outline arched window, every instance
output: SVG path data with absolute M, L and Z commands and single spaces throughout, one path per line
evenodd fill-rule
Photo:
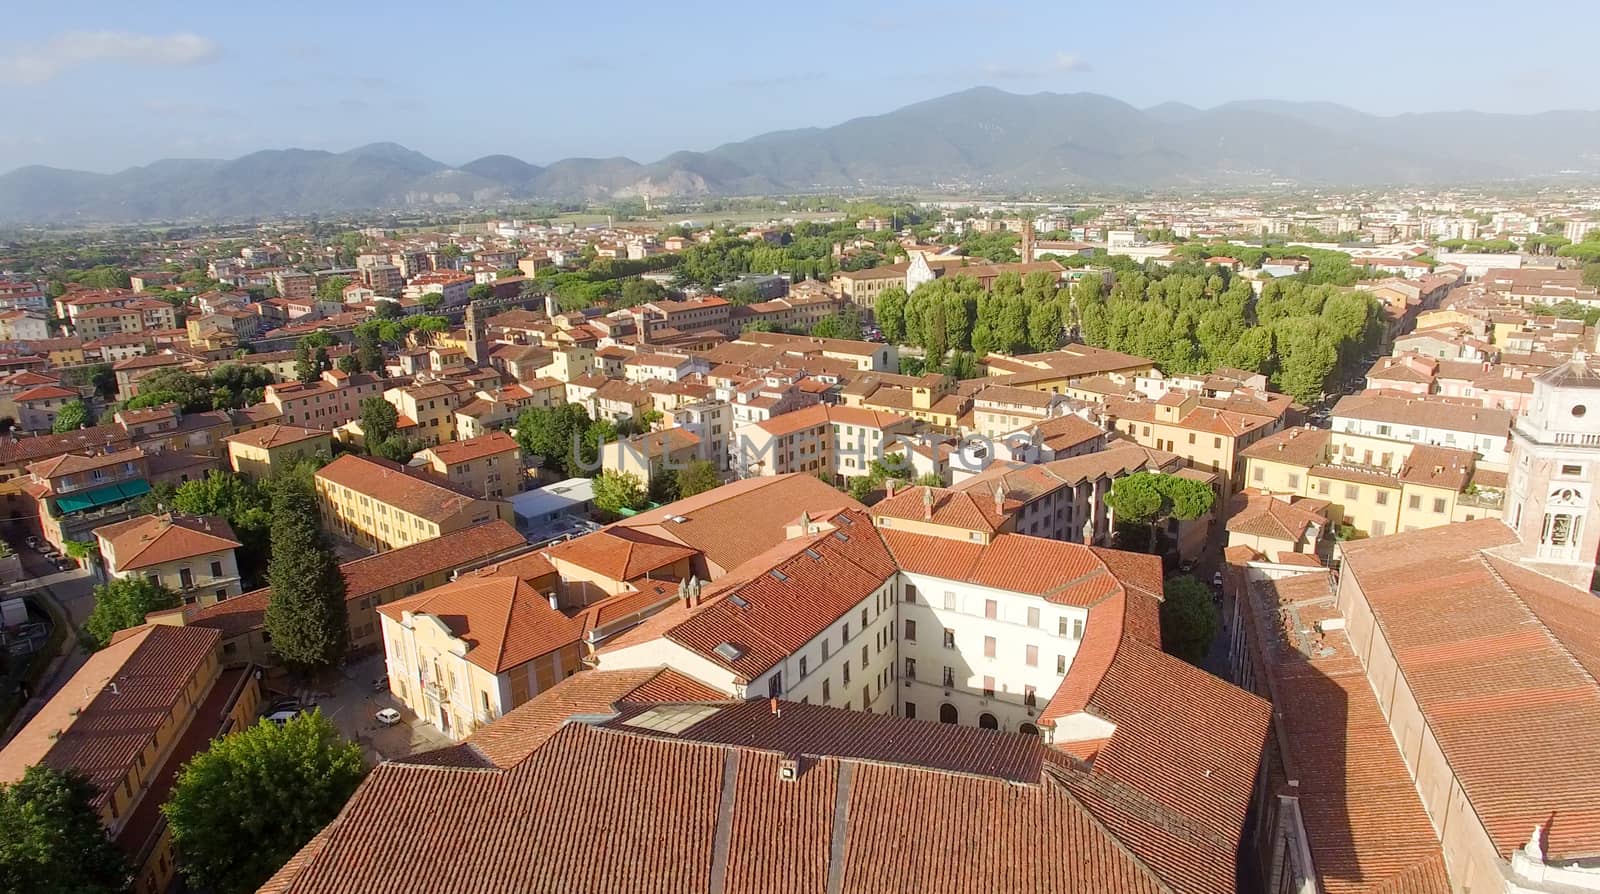
M 998 730 L 998 722 L 994 715 L 987 713 L 983 713 L 979 719 L 979 727 L 983 729 L 994 730 Z
M 941 723 L 952 724 L 958 723 L 958 712 L 955 706 L 948 703 L 941 705 L 939 718 Z
M 1039 733 L 1038 728 L 1032 723 L 1025 722 L 1020 724 L 1018 730 L 1019 734 L 1030 736 L 1037 736 Z

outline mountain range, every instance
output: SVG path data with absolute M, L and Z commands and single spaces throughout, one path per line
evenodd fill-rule
M 1554 111 L 1523 116 L 1465 111 L 1376 116 L 1332 103 L 1242 100 L 1206 109 L 1171 102 L 1144 109 L 1091 93 L 1019 95 L 984 86 L 828 127 L 778 131 L 703 151 L 679 151 L 648 165 L 626 158 L 569 158 L 540 167 L 509 155 L 489 155 L 455 168 L 393 143 L 372 144 L 342 153 L 293 149 L 260 151 L 234 160 L 172 159 L 107 175 L 31 165 L 0 176 L 0 221 L 23 223 L 238 218 L 390 208 L 482 205 L 515 198 L 557 200 L 924 189 L 997 192 L 1264 185 L 1427 185 L 1563 175 L 1600 175 L 1600 111 Z

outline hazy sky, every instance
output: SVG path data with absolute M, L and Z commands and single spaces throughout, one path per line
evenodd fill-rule
M 648 163 L 675 149 L 703 149 L 778 128 L 833 124 L 982 83 L 1021 93 L 1097 91 L 1143 107 L 1172 99 L 1203 107 L 1245 97 L 1334 101 L 1379 114 L 1463 108 L 1512 112 L 1596 107 L 1585 42 L 1600 29 L 1600 2 L 1553 0 L 1526 9 L 1506 2 L 1292 4 L 1257 2 L 957 2 L 663 3 L 461 2 L 394 0 L 378 4 L 288 0 L 270 3 L 60 0 L 54 3 L 15 3 L 3 13 L 6 35 L 0 57 L 0 172 L 30 163 L 108 171 L 165 157 L 232 157 L 263 148 L 301 147 L 340 150 L 373 141 L 397 141 L 452 165 L 500 151 L 540 164 L 571 155 L 626 155 Z

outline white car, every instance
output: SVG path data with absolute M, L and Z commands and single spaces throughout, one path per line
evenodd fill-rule
M 376 712 L 375 717 L 380 724 L 386 726 L 392 726 L 398 724 L 401 719 L 401 715 L 396 709 L 390 708 L 386 708 Z
M 278 710 L 266 716 L 266 720 L 277 725 L 284 725 L 302 712 L 298 709 L 287 709 L 283 710 Z

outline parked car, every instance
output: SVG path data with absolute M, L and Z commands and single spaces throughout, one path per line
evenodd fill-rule
M 278 710 L 267 715 L 265 719 L 270 722 L 280 726 L 287 723 L 302 712 L 298 709 L 287 709 L 285 710 Z
M 376 712 L 375 717 L 378 723 L 384 726 L 392 726 L 398 724 L 402 718 L 400 714 L 395 708 L 385 708 Z
M 284 696 L 270 701 L 265 713 L 270 713 L 282 711 L 299 711 L 304 709 L 301 700 L 296 697 L 290 696 Z

